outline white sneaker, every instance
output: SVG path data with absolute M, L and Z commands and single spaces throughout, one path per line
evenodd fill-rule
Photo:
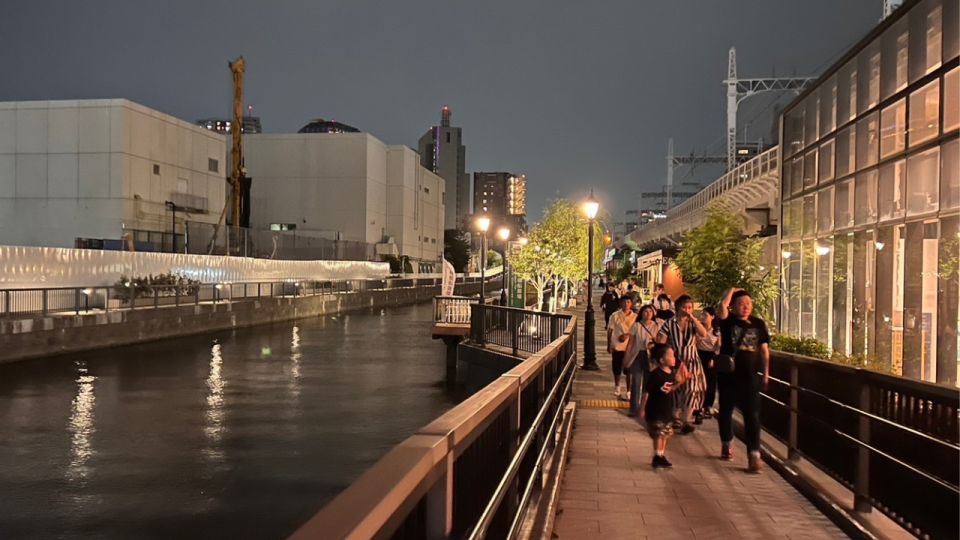
M 615 388 L 614 395 L 616 398 L 620 398 L 621 396 L 621 389 L 619 385 Z

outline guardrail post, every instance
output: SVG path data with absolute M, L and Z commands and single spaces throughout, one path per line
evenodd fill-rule
M 195 305 L 199 305 L 200 299 L 200 293 L 201 285 L 197 284 L 195 290 L 194 294 L 195 300 Z
M 4 313 L 8 314 L 11 313 L 11 302 L 10 295 L 11 291 L 10 290 L 6 290 L 5 292 L 4 290 L 5 297 L 4 304 L 5 308 L 4 309 Z
M 516 312 L 512 311 L 507 311 L 507 325 L 508 325 L 511 338 L 513 356 L 518 356 L 518 324 L 516 320 Z
M 43 289 L 42 292 L 42 313 L 45 317 L 48 313 L 48 300 L 47 289 Z
M 854 478 L 854 511 L 868 513 L 872 511 L 872 506 L 869 495 L 870 450 L 864 446 L 870 444 L 870 418 L 863 414 L 858 414 L 858 429 L 857 438 L 862 444 L 857 447 Z M 870 411 L 870 385 L 865 379 L 863 372 L 858 372 L 859 388 L 859 396 L 858 409 L 865 413 Z
M 799 385 L 799 369 L 796 363 L 790 365 L 790 375 L 789 404 L 790 408 L 789 415 L 788 442 L 788 449 L 787 456 L 789 461 L 795 461 L 799 459 L 798 442 L 798 419 L 799 393 L 797 389 Z
M 75 289 L 75 314 L 79 316 L 80 306 L 80 293 L 81 295 L 80 289 Z
M 175 292 L 175 306 L 179 308 L 180 302 L 180 290 L 179 286 L 175 286 L 174 288 Z
M 158 308 L 159 293 L 158 289 L 154 288 L 153 290 L 154 296 L 154 309 Z
M 104 302 L 104 312 L 109 313 L 110 293 L 111 289 L 108 287 L 104 289 L 105 293 Z

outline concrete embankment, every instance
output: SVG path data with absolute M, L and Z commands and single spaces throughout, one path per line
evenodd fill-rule
M 0 320 L 0 363 L 155 340 L 316 316 L 340 313 L 362 309 L 395 306 L 428 301 L 440 293 L 440 286 L 418 286 L 323 295 L 294 297 L 266 297 L 241 301 L 168 306 L 152 309 L 124 310 L 84 314 Z M 473 294 L 479 292 L 480 284 L 459 284 L 457 294 Z

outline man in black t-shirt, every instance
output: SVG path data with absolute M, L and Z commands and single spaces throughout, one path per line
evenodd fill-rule
M 753 304 L 750 294 L 741 289 L 730 289 L 722 300 L 718 310 L 719 326 L 721 337 L 720 355 L 728 355 L 733 358 L 734 370 L 728 373 L 718 373 L 718 385 L 720 408 L 718 421 L 722 446 L 721 459 L 732 460 L 731 442 L 733 438 L 732 415 L 734 408 L 739 408 L 744 420 L 745 440 L 748 451 L 748 471 L 758 473 L 762 467 L 760 456 L 760 391 L 767 386 L 769 378 L 769 349 L 770 337 L 764 321 L 752 315 Z
M 612 282 L 608 282 L 605 293 L 601 296 L 600 305 L 604 313 L 605 323 L 605 328 L 609 326 L 609 320 L 612 314 L 616 312 L 619 308 L 619 297 L 615 290 L 614 286 Z

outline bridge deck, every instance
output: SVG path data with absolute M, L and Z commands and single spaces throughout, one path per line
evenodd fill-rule
M 737 440 L 734 462 L 719 461 L 719 443 L 716 420 L 708 420 L 692 435 L 675 435 L 669 442 L 667 454 L 675 466 L 670 470 L 651 469 L 652 450 L 649 437 L 636 420 L 627 416 L 625 408 L 612 408 L 613 388 L 609 354 L 605 350 L 605 334 L 602 317 L 597 318 L 597 354 L 601 372 L 580 371 L 573 390 L 578 407 L 570 454 L 560 493 L 559 512 L 553 529 L 560 539 L 601 538 L 605 540 L 644 538 L 837 538 L 846 536 L 774 471 L 767 469 L 760 475 L 745 474 L 746 450 Z

